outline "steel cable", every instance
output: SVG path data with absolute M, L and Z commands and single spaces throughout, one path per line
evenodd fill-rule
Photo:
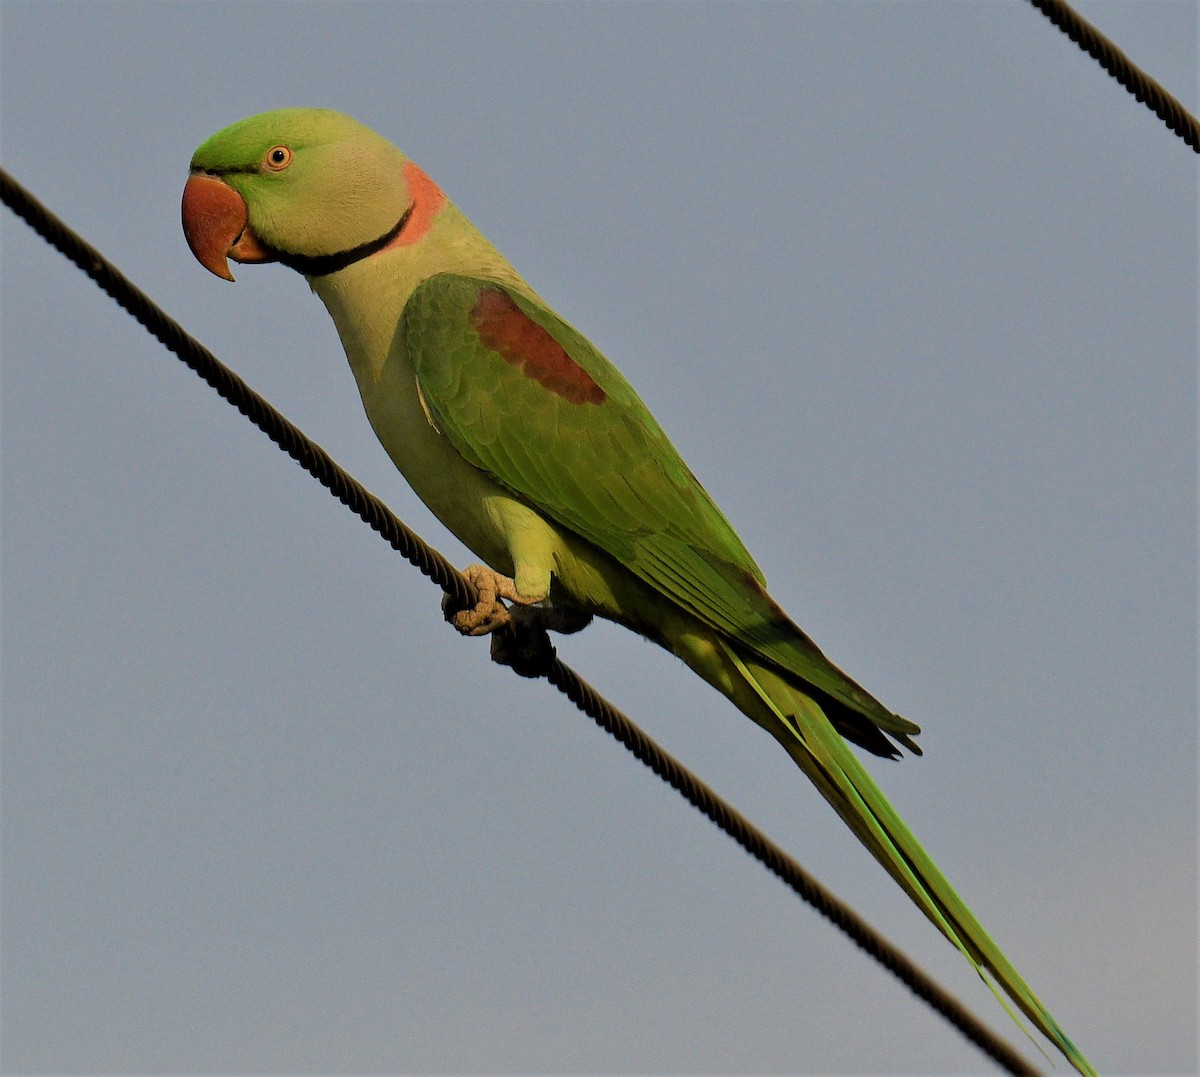
M 1194 151 L 1200 153 L 1200 122 L 1187 111 L 1181 102 L 1166 90 L 1161 84 L 1139 68 L 1121 49 L 1062 0 L 1028 0 L 1086 53 L 1098 62 L 1102 67 L 1140 102 L 1145 104 Z

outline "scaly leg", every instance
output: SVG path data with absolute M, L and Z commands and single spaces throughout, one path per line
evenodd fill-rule
M 475 606 L 468 609 L 451 612 L 448 595 L 443 601 L 443 610 L 449 622 L 462 634 L 476 636 L 492 633 L 510 621 L 510 615 L 502 599 L 524 606 L 541 600 L 537 598 L 526 598 L 518 594 L 514 581 L 482 564 L 474 564 L 463 570 L 463 577 L 477 589 L 479 599 Z

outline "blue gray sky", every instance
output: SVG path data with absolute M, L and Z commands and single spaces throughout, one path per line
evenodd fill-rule
M 178 201 L 193 148 L 242 115 L 291 104 L 336 107 L 377 128 L 422 165 L 563 315 L 597 343 L 631 379 L 758 558 L 778 599 L 842 667 L 923 729 L 924 758 L 870 765 L 881 785 L 1052 1012 L 1104 1073 L 1196 1072 L 1196 156 L 1024 2 L 978 3 L 496 4 L 5 3 L 0 10 L 2 163 L 455 561 L 470 559 L 415 500 L 372 437 L 329 318 L 298 277 L 278 266 L 244 267 L 230 286 L 196 266 L 179 234 Z M 12 1073 L 740 1072 L 957 1074 L 985 1070 L 981 1056 L 550 690 L 489 665 L 486 642 L 461 640 L 440 620 L 437 592 L 7 212 L 3 213 L 3 1068 Z M 1024 1042 L 978 979 L 869 858 L 774 743 L 665 653 L 607 625 L 561 642 L 563 656 L 1017 1045 Z M 1197 5 L 1080 2 L 1079 9 L 1196 109 Z

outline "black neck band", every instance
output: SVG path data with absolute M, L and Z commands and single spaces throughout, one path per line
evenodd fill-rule
M 308 277 L 329 275 L 378 252 L 394 241 L 408 223 L 416 203 L 410 205 L 395 226 L 382 236 L 352 248 L 331 254 L 311 256 L 290 253 L 274 248 L 270 248 L 271 255 L 280 263 Z

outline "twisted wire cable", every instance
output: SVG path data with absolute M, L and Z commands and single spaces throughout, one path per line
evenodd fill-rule
M 1193 150 L 1200 153 L 1200 122 L 1188 112 L 1181 102 L 1156 80 L 1138 67 L 1120 48 L 1080 15 L 1063 0 L 1029 0 L 1033 7 L 1040 11 L 1088 55 L 1094 59 L 1139 102 L 1143 103 Z

